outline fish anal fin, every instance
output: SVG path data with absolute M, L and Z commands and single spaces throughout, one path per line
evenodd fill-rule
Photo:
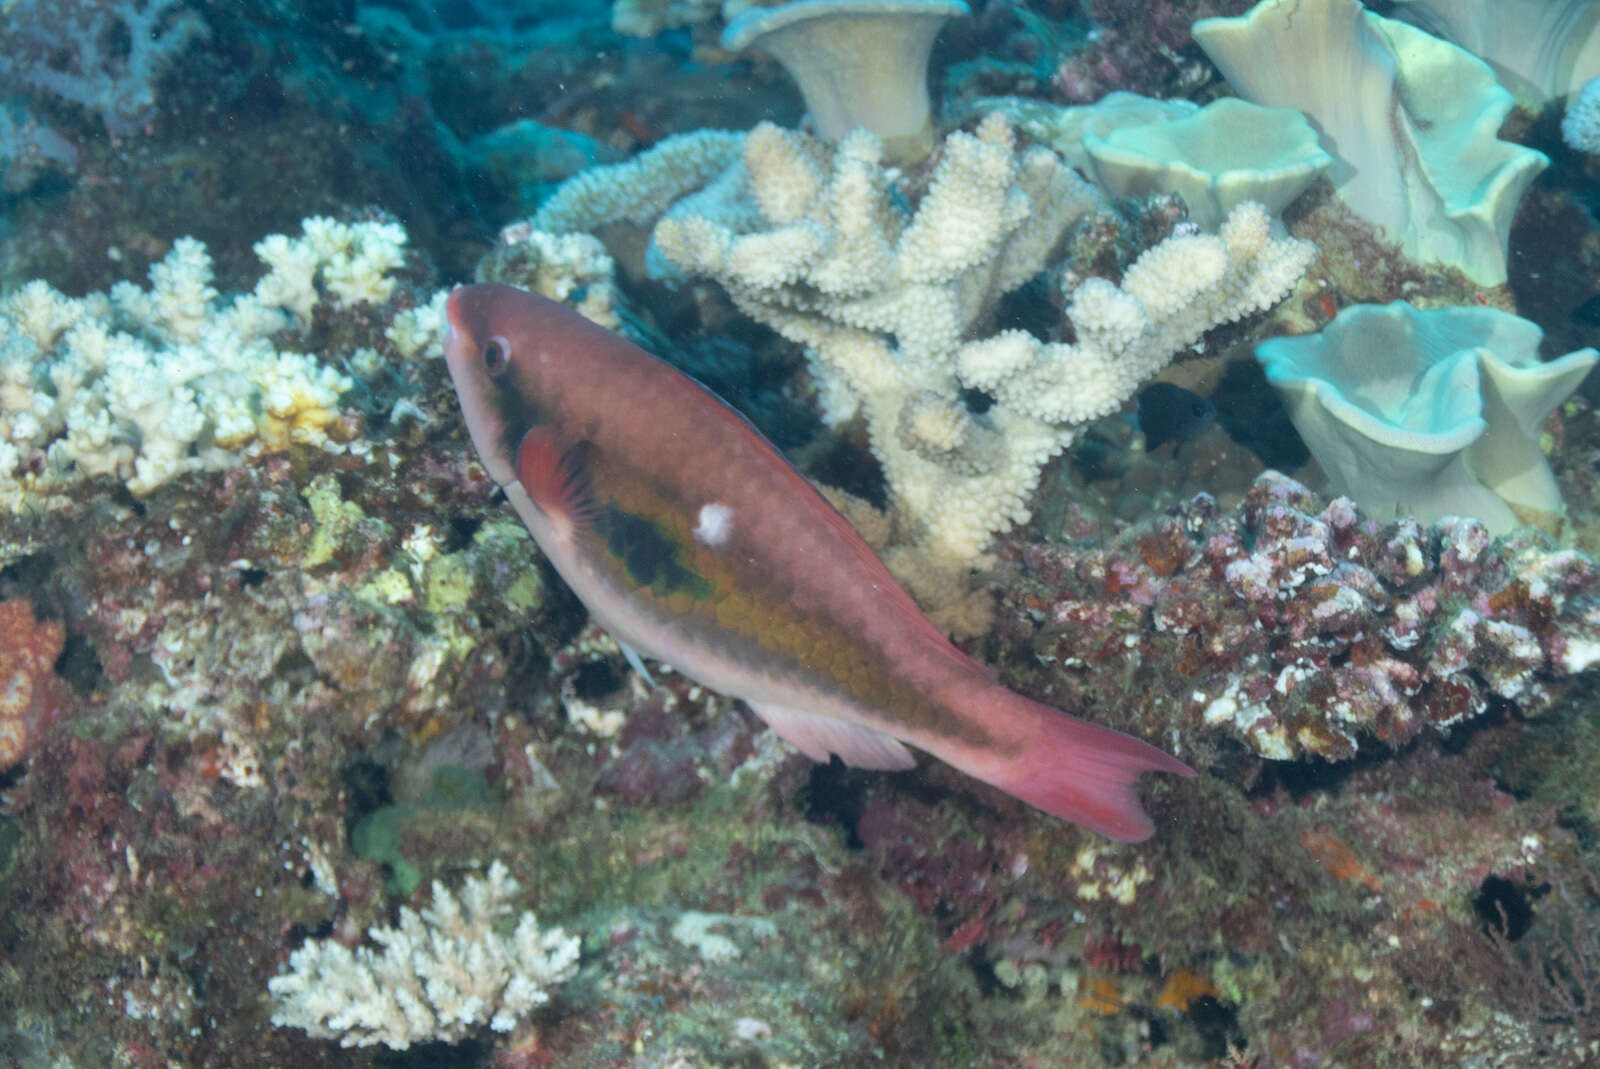
M 868 769 L 901 771 L 914 767 L 916 762 L 911 752 L 898 740 L 880 731 L 833 717 L 765 704 L 749 706 L 783 739 L 817 762 L 828 762 L 830 754 L 838 756 L 847 765 Z
M 595 511 L 585 470 L 586 442 L 568 446 L 548 427 L 536 426 L 527 431 L 518 447 L 515 468 L 518 480 L 538 508 L 549 518 L 561 537 L 570 537 L 573 533 L 587 529 L 593 522 Z

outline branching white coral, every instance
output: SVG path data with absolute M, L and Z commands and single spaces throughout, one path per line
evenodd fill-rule
M 1088 279 L 1072 293 L 1069 315 L 1079 337 L 1075 344 L 1043 344 L 1022 331 L 1009 331 L 962 347 L 957 356 L 958 376 L 965 386 L 986 391 L 1016 411 L 1053 425 L 1081 424 L 1112 413 L 1181 349 L 1197 341 L 1207 329 L 1269 307 L 1294 285 L 1309 262 L 1313 249 L 1308 243 L 1270 240 L 1268 215 L 1259 203 L 1247 202 L 1232 211 L 1218 235 L 1190 234 L 1174 236 L 1146 251 L 1128 270 L 1120 288 L 1102 279 Z
M 352 380 L 310 354 L 278 348 L 285 333 L 306 329 L 317 302 L 330 299 L 338 306 L 387 301 L 395 284 L 389 274 L 401 263 L 406 233 L 393 223 L 342 223 L 313 217 L 298 238 L 274 234 L 255 246 L 269 270 L 251 293 L 223 302 L 213 285 L 211 258 L 202 243 L 183 237 L 151 271 L 149 289 L 121 282 L 108 293 L 70 299 L 39 280 L 0 300 L 0 509 L 46 508 L 81 479 L 114 474 L 135 494 L 144 494 L 187 472 L 225 468 L 245 457 L 287 449 L 291 443 L 329 446 L 328 432 L 339 417 L 337 402 Z
M 554 233 L 538 229 L 525 221 L 510 225 L 501 231 L 495 259 L 501 266 L 488 272 L 488 280 L 513 284 L 558 301 L 568 302 L 590 320 L 609 329 L 615 329 L 621 324 L 615 309 L 615 263 L 603 244 L 588 233 Z
M 580 941 L 558 928 L 541 929 L 533 913 L 522 912 L 507 935 L 495 929 L 511 916 L 518 885 L 501 862 L 494 863 L 483 878 L 467 877 L 459 898 L 441 883 L 433 883 L 432 905 L 420 912 L 402 907 L 398 927 L 374 927 L 367 933 L 379 949 L 363 946 L 353 951 L 331 940 L 307 942 L 290 956 L 290 971 L 268 981 L 276 1006 L 272 1019 L 276 1026 L 300 1028 L 315 1038 L 336 1039 L 345 1047 L 384 1044 L 397 1051 L 431 1039 L 455 1043 L 483 1025 L 502 1032 L 511 1030 L 526 1013 L 549 1000 L 551 989 L 576 973 Z
M 679 269 L 720 281 L 746 313 L 807 348 L 829 421 L 862 414 L 900 515 L 922 549 L 939 561 L 971 563 L 997 531 L 1023 519 L 1043 465 L 1070 442 L 1078 427 L 1119 407 L 1178 351 L 1212 327 L 1272 305 L 1295 284 L 1315 251 L 1307 242 L 1271 239 L 1265 212 L 1254 203 L 1236 208 L 1218 235 L 1178 235 L 1146 252 L 1128 271 L 1122 287 L 1092 279 L 1071 295 L 1076 343 L 1049 346 L 1017 330 L 973 342 L 968 335 L 998 297 L 1044 268 L 1069 224 L 1099 204 L 1099 196 L 1054 153 L 1038 146 L 1019 153 L 1009 123 L 993 114 L 972 134 L 950 134 L 922 201 L 912 213 L 897 204 L 876 138 L 856 130 L 833 151 L 815 140 L 762 123 L 747 138 L 741 167 L 669 210 L 655 229 L 655 244 Z M 987 391 L 998 402 L 979 416 L 959 401 L 963 387 Z
M 603 223 L 625 220 L 643 225 L 651 222 L 674 201 L 701 186 L 736 158 L 745 135 L 728 131 L 701 130 L 666 138 L 638 158 L 621 164 L 586 170 L 564 183 L 531 220 L 533 228 L 554 233 L 585 232 Z
M 196 40 L 210 33 L 202 16 L 177 0 L 124 0 L 115 4 L 94 0 L 33 0 L 21 3 L 9 0 L 0 4 L 0 75 L 8 83 L 8 95 L 25 86 L 79 105 L 99 115 L 112 136 L 130 136 L 154 116 L 156 109 L 156 89 L 160 76 Z

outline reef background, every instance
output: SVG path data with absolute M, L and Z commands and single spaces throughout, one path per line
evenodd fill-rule
M 28 682 L 28 756 L 0 775 L 0 1052 L 12 1065 L 245 1066 L 1371 1066 L 1592 1064 L 1600 1034 L 1600 741 L 1593 674 L 1557 680 L 1545 662 L 1596 594 L 1593 565 L 1522 535 L 1489 546 L 1469 528 L 1421 529 L 1352 517 L 1266 467 L 1314 479 L 1288 428 L 1242 350 L 1249 326 L 1225 330 L 1186 374 L 1215 384 L 1221 427 L 1172 454 L 1130 449 L 1125 421 L 1101 428 L 1112 461 L 1075 452 L 1053 466 L 1030 524 L 1006 537 L 980 587 L 984 624 L 962 642 L 1015 689 L 1164 743 L 1181 731 L 1198 780 L 1145 786 L 1157 838 L 1128 848 L 1042 815 L 935 762 L 896 776 L 811 766 L 740 707 L 665 671 L 648 687 L 541 562 L 476 463 L 442 365 L 401 361 L 358 375 L 335 436 L 360 451 L 293 450 L 232 471 L 184 477 L 143 498 L 99 482 L 64 507 L 0 517 L 0 675 Z M 498 233 L 573 172 L 626 157 L 674 132 L 800 121 L 800 98 L 774 65 L 719 57 L 703 24 L 639 41 L 613 34 L 603 7 L 248 2 L 172 6 L 207 29 L 158 73 L 149 111 L 115 121 L 66 99 L 30 95 L 27 105 L 73 146 L 73 162 L 9 173 L 0 206 L 0 292 L 40 277 L 72 296 L 143 278 L 184 234 L 207 242 L 222 291 L 247 288 L 259 272 L 251 246 L 313 214 L 403 221 L 412 243 L 388 304 L 313 322 L 314 347 L 395 353 L 385 328 L 440 287 L 469 279 Z M 1301 553 L 1361 550 L 1388 596 L 1473 601 L 1542 642 L 1533 667 L 1480 647 L 1400 717 L 1273 762 L 1175 700 L 1209 644 L 1237 649 L 1250 620 L 1219 578 L 1226 539 L 1288 575 Z M 583 937 L 581 972 L 514 1032 L 396 1052 L 348 1049 L 271 1025 L 267 984 L 306 937 L 359 938 L 406 903 L 499 859 L 541 917 Z M 949 111 L 975 95 L 1025 91 L 1067 101 L 1117 88 L 1203 99 L 1222 88 L 1186 26 L 1247 3 L 1094 3 L 984 6 L 944 32 L 935 54 L 935 86 Z M 623 287 L 630 310 L 818 477 L 872 500 L 883 492 L 859 439 L 819 431 L 797 353 L 750 326 L 718 331 L 735 313 L 711 288 Z M 1597 338 L 1577 309 L 1598 294 L 1593 164 L 1560 145 L 1553 115 L 1521 114 L 1521 138 L 1552 155 L 1513 227 L 1510 296 L 1561 351 Z M 1552 460 L 1570 508 L 1565 543 L 1590 554 L 1600 542 L 1600 419 L 1580 397 L 1552 423 Z M 1336 665 L 1359 664 L 1373 620 L 1319 616 L 1332 594 L 1294 601 Z M 1337 251 L 1324 246 L 1325 297 L 1296 311 L 1320 326 L 1345 302 Z M 1389 288 L 1427 285 L 1351 231 L 1342 263 L 1383 263 Z M 525 118 L 562 132 L 519 144 L 492 135 Z M 1444 657 L 1447 637 L 1430 631 L 1422 652 Z M 1414 550 L 1417 571 L 1384 571 Z

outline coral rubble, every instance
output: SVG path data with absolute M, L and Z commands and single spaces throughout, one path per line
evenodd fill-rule
M 1595 569 L 1587 557 L 1521 533 L 1495 542 L 1476 520 L 1453 518 L 1430 530 L 1410 518 L 1382 525 L 1362 517 L 1347 498 L 1323 505 L 1303 487 L 1273 472 L 1259 478 L 1235 515 L 1222 512 L 1208 495 L 1197 497 L 1175 515 L 1102 548 L 1031 546 L 1019 557 L 1020 581 L 1006 587 L 1004 635 L 1046 661 L 1070 668 L 1053 676 L 1046 699 L 1095 709 L 1139 693 L 1138 721 L 1147 732 L 1175 720 L 1218 728 L 1268 759 L 1285 760 L 1311 754 L 1335 760 L 1354 756 L 1363 738 L 1401 747 L 1427 726 L 1446 728 L 1485 711 L 1492 701 L 1513 703 L 1529 716 L 1549 705 L 1563 680 L 1600 661 L 1600 607 Z

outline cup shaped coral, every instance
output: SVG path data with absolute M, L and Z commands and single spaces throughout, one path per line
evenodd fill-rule
M 732 52 L 756 46 L 778 59 L 800 87 L 819 134 L 833 143 L 855 128 L 866 127 L 881 139 L 889 160 L 907 162 L 924 159 L 934 144 L 927 83 L 928 62 L 933 42 L 946 20 L 971 13 L 963 0 L 796 0 L 773 8 L 749 8 L 726 26 L 721 44 Z
M 1349 208 L 1385 230 L 1413 260 L 1454 265 L 1480 286 L 1504 283 L 1510 224 L 1523 191 L 1549 161 L 1542 153 L 1497 139 L 1497 131 L 1514 102 L 1487 65 L 1467 52 L 1404 23 L 1374 15 L 1355 0 L 1263 0 L 1242 17 L 1202 19 L 1193 24 L 1193 36 L 1241 96 L 1258 104 L 1297 107 L 1317 125 L 1335 162 L 1329 177 Z
M 1092 173 L 1093 164 L 1084 145 L 1091 138 L 1108 139 L 1112 133 L 1125 127 L 1167 123 L 1194 115 L 1200 108 L 1194 102 L 1181 98 L 1160 99 L 1116 89 L 1088 105 L 1065 106 L 1038 99 L 1018 96 L 980 96 L 963 106 L 956 104 L 947 118 L 963 116 L 979 117 L 1000 111 L 1019 130 L 1035 141 L 1052 149 L 1069 164 L 1086 174 Z
M 1375 518 L 1409 514 L 1430 523 L 1452 514 L 1477 517 L 1496 535 L 1528 522 L 1554 531 L 1564 511 L 1560 493 L 1539 443 L 1542 424 L 1552 409 L 1574 391 L 1598 359 L 1592 347 L 1542 363 L 1537 351 L 1544 332 L 1528 320 L 1488 307 L 1459 307 L 1419 310 L 1399 300 L 1386 306 L 1358 305 L 1343 310 L 1320 334 L 1264 341 L 1254 350 L 1269 380 L 1284 394 L 1293 422 L 1337 493 L 1348 495 Z
M 1297 109 L 1284 107 L 1261 107 L 1236 98 L 1223 98 L 1189 116 L 1173 121 L 1128 126 L 1084 138 L 1083 144 L 1099 182 L 1118 196 L 1145 197 L 1159 193 L 1176 193 L 1184 199 L 1192 220 L 1205 230 L 1215 230 L 1235 206 L 1246 201 L 1260 202 L 1275 218 L 1334 162 L 1318 143 L 1318 134 Z

